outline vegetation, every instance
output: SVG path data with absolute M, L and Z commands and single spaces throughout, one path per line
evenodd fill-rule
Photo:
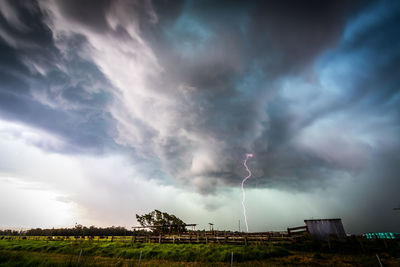
M 0 235 L 5 236 L 22 236 L 20 235 L 29 236 L 82 236 L 80 237 L 87 236 L 120 236 L 133 235 L 134 231 L 127 229 L 123 227 L 117 227 L 113 226 L 111 227 L 103 228 L 92 226 L 88 227 L 78 224 L 73 228 L 60 228 L 44 229 L 38 228 L 18 231 L 14 230 L 0 230 Z M 145 234 L 145 231 L 140 231 L 135 234 Z
M 0 236 L 82 236 L 80 237 L 89 236 L 131 236 L 135 234 L 138 235 L 145 235 L 149 233 L 144 230 L 129 230 L 124 227 L 115 226 L 103 228 L 92 226 L 88 227 L 77 224 L 72 228 L 56 228 L 46 229 L 38 228 L 26 230 L 0 230 Z M 155 210 L 147 214 L 141 215 L 136 214 L 137 221 L 144 227 L 147 227 L 157 234 L 164 234 L 168 233 L 170 234 L 181 233 L 186 231 L 185 223 L 180 219 L 174 215 L 159 211 L 160 210 Z M 157 226 L 155 227 L 149 227 L 151 226 Z
M 0 242 L 0 266 L 77 266 L 79 258 L 79 266 L 136 266 L 141 254 L 142 266 L 225 266 L 230 260 L 233 251 L 235 266 L 377 266 L 376 254 L 379 254 L 384 266 L 400 266 L 400 247 L 394 240 L 385 244 L 379 240 L 364 240 L 361 246 L 358 240 L 351 240 L 345 243 L 332 243 L 329 248 L 328 244 L 320 242 L 305 241 L 299 242 L 271 242 L 267 245 L 238 246 L 210 244 L 159 244 L 101 241 L 60 241 L 13 239 L 2 238 Z
M 3 254 L 3 262 L 7 259 L 6 255 L 9 251 L 42 254 L 53 254 L 62 255 L 64 260 L 69 258 L 64 255 L 74 256 L 76 261 L 76 256 L 79 255 L 81 250 L 84 257 L 104 257 L 118 259 L 138 259 L 141 253 L 143 259 L 162 260 L 177 262 L 226 262 L 230 260 L 232 251 L 235 256 L 235 261 L 256 260 L 285 256 L 290 254 L 287 249 L 281 247 L 267 246 L 256 246 L 246 247 L 222 245 L 205 245 L 183 244 L 179 245 L 167 244 L 154 244 L 111 242 L 96 242 L 84 241 L 80 242 L 62 241 L 28 240 L 0 240 L 0 241 L 0 250 Z M 9 254 L 16 260 L 24 255 L 24 253 Z
M 377 254 L 384 266 L 400 266 L 400 243 L 396 240 L 368 240 L 356 237 L 350 238 L 345 242 L 332 240 L 328 242 L 317 242 L 306 238 L 289 241 L 285 239 L 270 241 L 261 245 L 226 245 L 224 241 L 220 243 L 196 244 L 172 244 L 138 243 L 138 241 L 147 241 L 155 237 L 159 240 L 154 234 L 175 234 L 186 229 L 184 222 L 175 216 L 157 210 L 137 217 L 142 226 L 160 226 L 153 229 L 153 233 L 145 231 L 130 231 L 122 227 L 97 228 L 93 226 L 87 227 L 77 224 L 74 228 L 46 229 L 33 229 L 25 231 L 14 231 L 8 230 L 0 231 L 0 266 L 136 266 L 140 257 L 142 266 L 227 266 L 233 253 L 235 266 L 378 266 Z
M 155 233 L 180 233 L 186 231 L 185 223 L 174 215 L 159 211 L 160 210 L 155 210 L 147 214 L 141 215 L 136 214 L 136 218 L 139 223 L 144 227 L 148 227 Z

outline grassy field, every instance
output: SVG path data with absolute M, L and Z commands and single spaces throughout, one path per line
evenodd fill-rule
M 332 243 L 330 249 L 326 243 L 321 243 L 306 241 L 299 243 L 283 243 L 275 242 L 268 245 L 236 246 L 227 245 L 181 244 L 151 244 L 120 242 L 69 241 L 24 240 L 0 240 L 0 266 L 137 266 L 140 253 L 142 253 L 141 260 L 141 266 L 230 266 L 231 255 L 233 251 L 234 259 L 234 266 L 379 266 L 376 256 L 377 253 L 385 266 L 400 266 L 400 244 L 394 241 L 384 243 L 380 240 L 374 241 L 350 241 L 346 243 Z

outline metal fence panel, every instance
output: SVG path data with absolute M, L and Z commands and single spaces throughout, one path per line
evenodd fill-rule
M 340 240 L 344 240 L 346 239 L 346 235 L 341 219 L 318 219 L 316 220 L 306 220 L 304 221 L 310 234 L 312 238 L 319 240 L 323 240 L 327 241 L 331 238 L 335 238 Z

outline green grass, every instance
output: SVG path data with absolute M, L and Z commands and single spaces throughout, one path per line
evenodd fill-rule
M 0 266 L 17 266 L 26 267 L 37 266 L 68 267 L 76 266 L 83 267 L 96 266 L 100 267 L 119 266 L 123 266 L 128 267 L 137 266 L 138 259 L 111 258 L 94 256 L 82 256 L 78 265 L 78 256 L 53 253 L 44 253 L 20 251 L 4 251 L 0 250 Z M 378 266 L 377 260 L 374 255 L 354 255 L 322 254 L 318 255 L 308 252 L 296 252 L 291 255 L 284 257 L 273 257 L 268 259 L 240 262 L 234 261 L 234 267 L 269 266 L 274 266 Z M 162 267 L 199 267 L 212 266 L 216 267 L 229 266 L 229 262 L 183 262 L 163 260 L 147 259 L 142 259 L 141 267 L 153 266 Z M 385 267 L 393 266 L 394 267 L 400 266 L 400 260 L 386 255 L 381 255 L 381 260 Z
M 308 241 L 291 243 L 277 242 L 264 245 L 239 246 L 211 244 L 162 244 L 121 242 L 75 241 L 19 240 L 2 239 L 0 243 L 0 266 L 77 266 L 79 252 L 82 250 L 79 266 L 136 266 L 141 250 L 142 252 L 142 266 L 225 266 L 229 264 L 232 251 L 234 255 L 234 266 L 365 266 L 374 266 L 377 262 L 375 254 L 379 254 L 385 266 L 400 266 L 400 244 L 395 241 L 384 243 L 380 241 L 366 241 L 361 245 L 359 240 L 350 240 L 344 243 L 338 242 L 332 242 L 330 247 L 325 243 Z
M 271 245 L 265 246 L 249 246 L 245 247 L 241 246 L 223 245 L 212 244 L 208 245 L 202 244 L 154 244 L 111 242 L 94 242 L 84 241 L 80 242 L 68 241 L 46 241 L 24 240 L 0 240 L 0 250 L 22 251 L 65 254 L 72 255 L 78 255 L 82 248 L 82 255 L 89 256 L 95 256 L 130 259 L 133 258 L 137 259 L 142 250 L 142 258 L 150 259 L 191 262 L 197 261 L 212 262 L 225 262 L 230 260 L 232 251 L 236 261 L 260 260 L 275 257 L 289 256 L 290 252 L 285 248 Z

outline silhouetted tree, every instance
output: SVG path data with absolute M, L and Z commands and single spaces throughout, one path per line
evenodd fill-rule
M 141 215 L 136 214 L 136 218 L 140 225 L 144 227 L 148 227 L 150 229 L 155 233 L 177 233 L 186 231 L 186 224 L 180 219 L 174 215 L 159 211 L 160 210 L 155 210 L 147 214 Z M 155 225 L 157 227 L 151 227 Z

